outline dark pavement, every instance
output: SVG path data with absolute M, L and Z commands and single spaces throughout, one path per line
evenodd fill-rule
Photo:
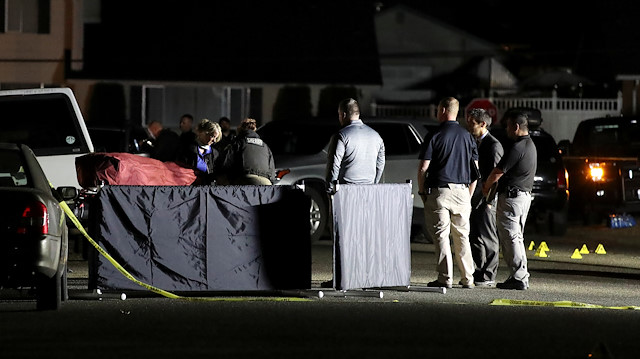
M 464 289 L 455 287 L 444 293 L 383 290 L 383 297 L 343 296 L 327 295 L 321 299 L 317 297 L 318 287 L 301 301 L 281 301 L 266 297 L 214 297 L 215 301 L 188 301 L 131 293 L 126 300 L 104 298 L 100 300 L 86 293 L 86 263 L 76 257 L 71 262 L 72 298 L 57 312 L 37 312 L 33 301 L 0 298 L 0 351 L 3 358 L 36 358 L 47 357 L 90 358 L 176 357 L 259 358 L 637 358 L 640 351 L 640 311 L 631 309 L 615 310 L 608 307 L 640 306 L 640 278 L 638 228 L 620 229 L 574 226 L 566 236 L 557 238 L 527 232 L 527 243 L 545 241 L 550 249 L 546 258 L 537 257 L 529 250 L 531 287 L 528 291 L 512 291 L 489 288 Z M 412 285 L 421 286 L 435 278 L 433 244 L 412 244 Z M 313 245 L 313 286 L 330 278 L 332 248 L 328 240 Z M 574 250 L 585 244 L 592 251 L 602 243 L 607 254 L 584 253 L 583 259 L 571 259 Z M 491 305 L 497 300 L 534 301 L 515 303 L 532 305 Z M 578 308 L 579 303 L 597 305 L 603 308 Z M 554 301 L 575 306 L 570 308 L 553 306 Z M 506 278 L 505 268 L 501 266 L 498 280 Z
M 542 301 L 570 301 L 605 306 L 640 306 L 640 299 L 636 284 L 640 284 L 640 230 L 638 226 L 630 228 L 610 229 L 603 224 L 590 226 L 572 225 L 566 235 L 561 237 L 553 237 L 536 232 L 534 228 L 528 228 L 525 237 L 526 247 L 533 246 L 528 252 L 530 275 L 530 289 L 526 291 L 511 291 L 494 288 L 476 288 L 472 290 L 465 290 L 456 285 L 444 294 L 427 293 L 414 291 L 406 292 L 383 290 L 383 301 L 404 300 L 420 301 L 434 299 L 439 302 L 488 304 L 497 299 L 508 299 Z M 433 244 L 412 243 L 411 278 L 411 286 L 422 287 L 436 278 L 434 248 Z M 317 297 L 321 282 L 332 279 L 332 241 L 324 240 L 315 243 L 312 247 L 312 286 L 315 290 L 306 294 Z M 80 259 L 79 254 L 73 254 L 69 265 L 73 272 L 69 274 L 72 293 L 86 293 L 87 262 Z M 341 300 L 342 295 L 324 289 L 325 300 Z M 501 258 L 497 281 L 503 281 L 508 275 Z M 545 252 L 546 257 L 536 256 L 536 250 L 543 241 L 550 250 Z M 576 249 L 580 250 L 584 245 L 589 250 L 589 254 L 581 254 L 581 259 L 572 258 Z M 596 254 L 595 250 L 600 244 L 607 254 Z M 454 264 L 455 284 L 459 279 L 457 265 Z M 349 295 L 358 295 L 358 291 L 351 291 Z M 140 293 L 127 293 L 130 297 Z M 585 281 L 590 284 L 577 285 Z

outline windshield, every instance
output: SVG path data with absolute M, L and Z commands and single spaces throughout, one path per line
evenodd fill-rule
M 556 159 L 560 156 L 555 142 L 553 138 L 549 136 L 531 136 L 532 139 L 536 147 L 537 155 L 538 162 L 544 162 L 555 161 L 551 159 Z
M 339 125 L 336 120 L 335 123 L 309 122 L 282 122 L 274 121 L 266 124 L 257 130 L 258 134 L 269 147 L 274 155 L 291 154 L 316 154 L 323 150 L 328 144 L 332 135 L 339 130 Z
M 635 157 L 640 154 L 640 124 L 634 121 L 626 123 L 610 123 L 584 124 L 580 125 L 576 133 L 572 150 L 572 154 L 577 155 L 618 156 L 624 156 Z
M 88 152 L 88 146 L 82 135 L 73 109 L 68 97 L 63 94 L 48 94 L 35 96 L 0 96 L 0 112 L 2 116 L 2 130 L 0 134 L 0 142 L 21 143 L 28 145 L 36 155 L 53 155 Z

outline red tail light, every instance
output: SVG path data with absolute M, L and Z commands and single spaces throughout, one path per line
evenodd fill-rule
M 557 177 L 557 187 L 560 188 L 564 189 L 568 188 L 568 172 L 563 168 L 562 168 L 558 170 Z
M 288 169 L 282 169 L 284 170 L 280 170 L 276 171 L 276 178 L 279 180 L 283 178 L 286 175 L 290 173 L 290 170 Z
M 49 218 L 46 206 L 40 202 L 36 202 L 27 206 L 22 213 L 21 224 L 17 229 L 17 233 L 24 234 L 29 233 L 48 234 L 48 228 Z

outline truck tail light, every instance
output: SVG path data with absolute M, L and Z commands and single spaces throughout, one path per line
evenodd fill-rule
M 590 163 L 589 166 L 589 175 L 594 182 L 599 182 L 603 180 L 604 178 L 605 170 L 604 172 L 604 167 L 602 164 L 598 163 Z
M 17 233 L 22 234 L 32 233 L 43 234 L 48 234 L 48 230 L 49 218 L 46 206 L 40 202 L 35 202 L 26 206 L 21 217 L 20 224 L 17 228 Z
M 557 177 L 557 187 L 561 189 L 567 189 L 568 187 L 568 173 L 566 169 L 562 168 L 558 170 Z

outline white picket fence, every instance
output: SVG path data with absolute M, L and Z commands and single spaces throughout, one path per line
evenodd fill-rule
M 619 92 L 617 98 L 599 99 L 567 98 L 559 98 L 554 94 L 547 98 L 517 98 L 505 97 L 488 99 L 497 107 L 498 119 L 502 116 L 507 109 L 514 107 L 530 107 L 537 108 L 541 111 L 543 119 L 542 127 L 558 141 L 564 139 L 572 140 L 579 122 L 585 119 L 620 115 L 622 110 L 622 93 Z M 377 117 L 398 117 L 431 118 L 436 118 L 437 105 L 384 105 L 372 103 L 371 107 L 372 113 Z M 460 111 L 459 116 L 464 117 L 464 111 Z

